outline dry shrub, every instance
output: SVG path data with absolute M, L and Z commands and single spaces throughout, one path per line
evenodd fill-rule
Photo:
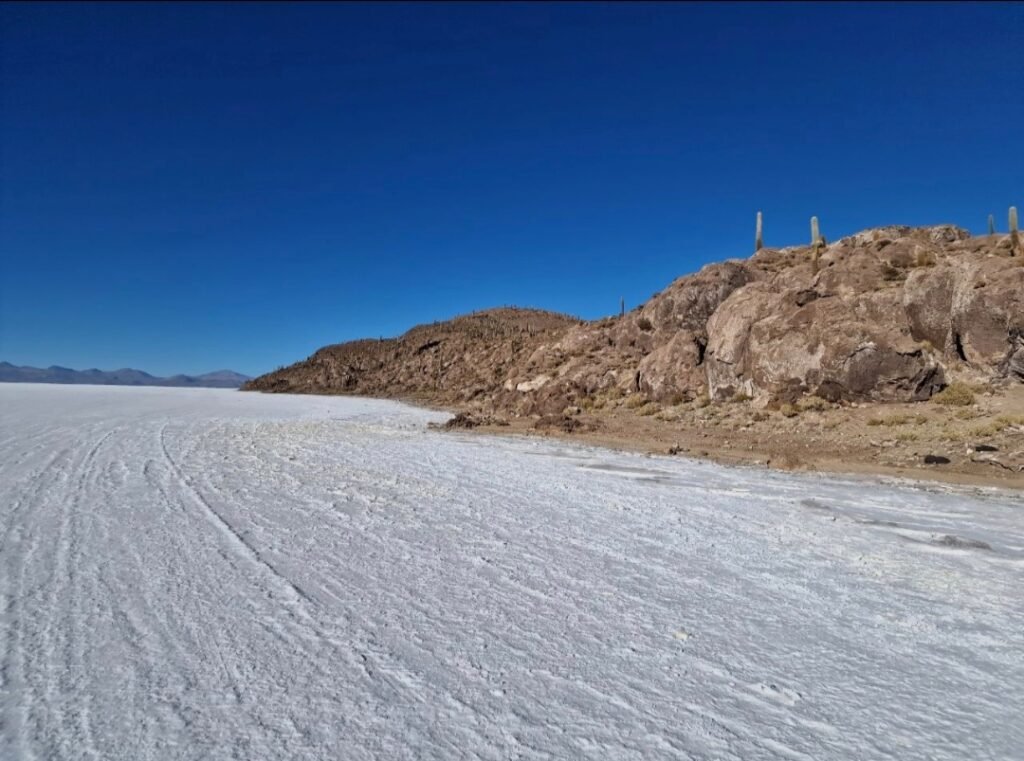
M 933 396 L 931 400 L 936 403 L 945 405 L 966 407 L 975 404 L 975 398 L 974 393 L 968 384 L 960 382 L 954 382 L 937 394 Z
M 1005 428 L 999 422 L 994 421 L 984 425 L 976 426 L 968 430 L 967 434 L 971 437 L 976 437 L 981 438 L 995 436 Z
M 829 408 L 829 403 L 820 397 L 814 395 L 800 398 L 797 403 L 797 408 L 801 411 L 823 411 Z
M 805 463 L 802 458 L 791 452 L 786 451 L 772 457 L 770 462 L 771 466 L 786 470 L 795 470 L 805 467 Z
M 927 417 L 920 415 L 914 415 L 899 413 L 885 417 L 877 418 L 872 418 L 867 421 L 868 426 L 883 426 L 890 427 L 904 425 L 911 423 L 918 425 L 924 425 L 927 421 Z

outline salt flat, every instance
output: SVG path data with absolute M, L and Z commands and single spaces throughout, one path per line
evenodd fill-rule
M 536 440 L 446 434 L 426 429 L 443 415 L 388 402 L 332 397 L 267 396 L 219 390 L 0 385 L 0 759 L 509 759 L 513 758 L 876 759 L 1020 759 L 1024 741 L 1024 508 L 1018 494 L 791 475 L 669 458 L 653 458 Z

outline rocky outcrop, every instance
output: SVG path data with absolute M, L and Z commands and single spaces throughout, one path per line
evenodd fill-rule
M 289 393 L 337 393 L 373 396 L 423 398 L 449 403 L 464 403 L 479 398 L 490 398 L 496 389 L 501 388 L 511 371 L 544 342 L 556 341 L 571 327 L 579 324 L 579 319 L 540 310 L 500 308 L 462 316 L 449 321 L 417 326 L 398 338 L 360 340 L 324 347 L 305 360 L 252 380 L 242 389 Z
M 590 322 L 533 310 L 494 310 L 412 330 L 398 339 L 355 342 L 324 348 L 305 361 L 253 381 L 247 389 L 396 396 L 424 395 L 439 402 L 517 415 L 558 416 L 601 395 L 642 394 L 657 401 L 682 400 L 705 394 L 715 402 L 743 395 L 771 405 L 814 394 L 829 400 L 905 401 L 927 399 L 958 375 L 1024 380 L 1024 258 L 1011 256 L 1007 237 L 974 237 L 954 226 L 922 228 L 891 226 L 862 232 L 826 246 L 815 269 L 808 248 L 763 249 L 748 259 L 711 264 L 692 275 L 681 277 L 642 306 L 622 316 Z

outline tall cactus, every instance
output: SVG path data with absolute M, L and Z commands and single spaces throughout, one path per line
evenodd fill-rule
M 1014 256 L 1021 252 L 1021 247 L 1020 238 L 1018 230 L 1018 221 L 1017 210 L 1015 206 L 1009 207 L 1009 213 L 1008 217 L 1009 225 L 1011 249 L 1011 255 Z
M 815 276 L 819 270 L 819 260 L 823 243 L 823 239 L 820 234 L 818 218 L 816 216 L 812 216 L 810 224 L 811 230 L 812 262 L 812 272 Z
M 988 234 L 991 236 L 996 234 L 994 216 L 990 213 L 988 216 Z
M 625 316 L 624 315 L 624 297 L 620 297 L 620 318 Z
M 755 249 L 755 253 L 763 248 L 763 238 L 762 234 L 763 230 L 763 225 L 762 212 L 758 210 L 756 217 L 756 226 Z

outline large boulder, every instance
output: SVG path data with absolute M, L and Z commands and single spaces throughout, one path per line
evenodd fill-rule
M 950 325 L 954 346 L 965 361 L 977 369 L 994 374 L 1016 373 L 1021 337 L 1024 333 L 1024 268 L 1020 257 L 1009 258 L 994 256 L 987 256 L 960 270 L 963 274 L 956 280 L 950 312 Z

